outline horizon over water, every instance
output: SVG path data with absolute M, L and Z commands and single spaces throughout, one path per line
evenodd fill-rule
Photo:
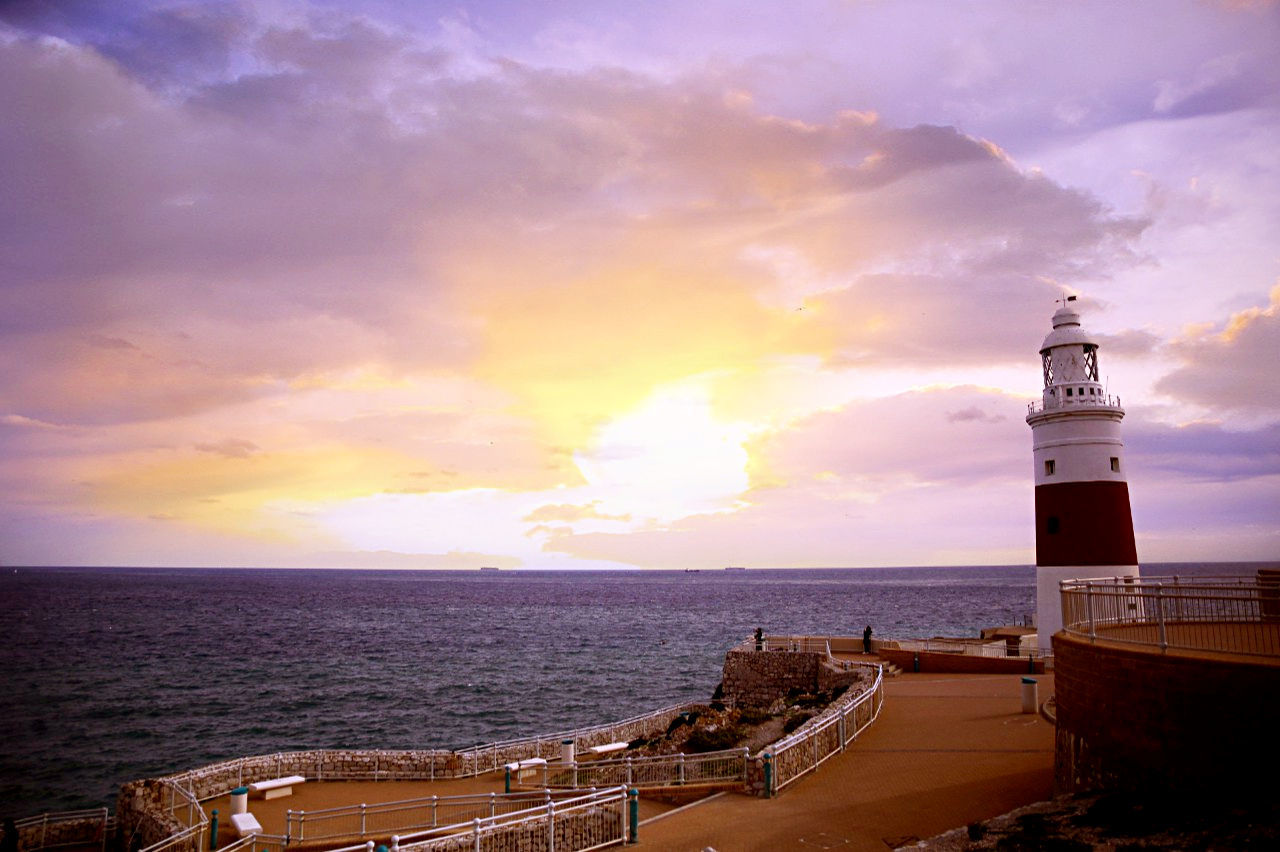
M 0 593 L 9 621 L 9 647 L 0 658 L 0 738 L 0 811 L 18 817 L 45 811 L 113 805 L 120 784 L 241 756 L 313 748 L 452 748 L 609 722 L 680 701 L 709 699 L 720 678 L 724 652 L 759 627 L 774 633 L 857 635 L 870 623 L 878 639 L 976 635 L 981 628 L 1017 622 L 1034 612 L 1034 565 L 937 567 L 660 570 L 656 569 L 455 571 L 398 569 L 40 567 L 0 570 Z M 1251 574 L 1264 563 L 1144 564 L 1144 574 Z

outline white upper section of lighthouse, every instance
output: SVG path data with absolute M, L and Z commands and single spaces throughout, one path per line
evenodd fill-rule
M 1080 325 L 1080 317 L 1069 300 L 1053 314 L 1052 321 L 1053 330 L 1045 337 L 1040 350 L 1042 361 L 1044 385 L 1041 404 L 1029 406 L 1029 415 L 1056 410 L 1087 408 L 1094 409 L 1110 409 L 1124 416 L 1118 399 L 1107 396 L 1099 379 L 1098 344 Z

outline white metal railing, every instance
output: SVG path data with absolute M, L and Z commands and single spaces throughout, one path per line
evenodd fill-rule
M 207 838 L 208 826 L 202 822 L 181 830 L 139 851 L 142 852 L 185 852 L 197 852 L 207 846 Z
M 460 773 L 457 777 L 482 774 L 488 771 L 498 771 L 506 762 L 533 757 L 544 757 L 558 754 L 561 742 L 566 739 L 586 739 L 598 734 L 604 734 L 606 740 L 614 740 L 619 729 L 671 715 L 696 705 L 696 702 L 683 702 L 616 722 L 559 732 L 490 743 L 454 752 L 462 762 L 472 764 L 472 770 Z
M 511 852 L 537 847 L 553 852 L 583 852 L 628 841 L 627 792 L 626 787 L 616 787 L 559 801 L 551 801 L 519 811 L 471 820 L 393 838 L 393 852 L 427 852 L 440 848 L 458 849 L 460 836 L 472 839 L 471 848 L 493 852 Z M 331 852 L 366 852 L 366 845 L 343 848 Z
M 871 687 L 852 697 L 847 693 L 824 712 L 768 748 L 772 763 L 769 794 L 776 792 L 816 768 L 831 757 L 841 752 L 878 717 L 884 700 L 883 666 L 871 663 L 857 663 L 856 665 L 876 670 Z
M 70 846 L 83 847 L 97 845 L 104 850 L 111 825 L 113 820 L 104 806 L 103 808 L 60 812 L 50 812 L 15 820 L 15 826 L 21 839 L 21 848 L 26 852 Z
M 554 788 L 607 787 L 617 785 L 639 788 L 666 787 L 713 784 L 746 783 L 749 757 L 747 747 L 697 754 L 676 754 L 633 757 L 543 765 L 541 769 L 544 787 Z
M 1075 397 L 1055 397 L 1048 403 L 1042 400 L 1028 403 L 1028 416 L 1042 412 L 1068 408 L 1099 408 L 1122 409 L 1120 396 L 1098 395 L 1097 396 Z
M 407 800 L 346 806 L 306 811 L 287 810 L 284 846 L 339 838 L 384 837 L 470 821 L 478 817 L 493 817 L 575 795 L 575 791 L 545 790 L 503 794 L 499 793 L 483 793 L 447 796 L 436 795 Z
M 1016 653 L 1009 653 L 1011 647 L 1001 640 L 973 642 L 939 639 L 927 639 L 923 640 L 881 640 L 885 647 L 901 650 L 954 654 L 995 658 L 1030 658 L 1037 659 L 1051 655 L 1042 649 L 1022 645 L 1012 648 Z
M 1060 583 L 1064 631 L 1081 637 L 1174 649 L 1257 656 L 1280 656 L 1280 581 L 1269 581 L 1254 577 L 1182 578 L 1174 577 L 1119 577 L 1066 580 Z

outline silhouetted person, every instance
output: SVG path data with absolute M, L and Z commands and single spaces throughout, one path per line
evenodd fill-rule
M 18 852 L 18 831 L 13 817 L 5 817 L 3 823 L 3 837 L 0 841 L 0 852 Z
M 755 631 L 754 638 L 756 650 L 759 651 L 763 650 L 763 632 L 761 627 L 757 627 Z
M 864 653 L 869 654 L 871 653 L 871 644 L 872 628 L 867 624 L 863 633 L 863 639 Z

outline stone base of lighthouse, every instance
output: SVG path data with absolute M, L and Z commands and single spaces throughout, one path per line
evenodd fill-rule
M 1087 578 L 1139 577 L 1139 567 L 1135 565 L 1090 565 L 1056 566 L 1037 566 L 1036 573 L 1037 588 L 1036 611 L 1037 646 L 1044 652 L 1051 652 L 1051 636 L 1061 630 L 1063 622 L 1061 601 L 1060 582 L 1064 580 Z

